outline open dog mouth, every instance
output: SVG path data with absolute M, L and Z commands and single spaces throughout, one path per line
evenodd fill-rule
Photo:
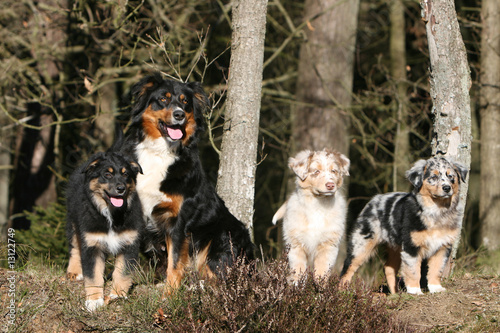
M 159 128 L 163 136 L 169 137 L 171 139 L 175 141 L 182 139 L 184 135 L 182 128 L 180 125 L 168 125 L 164 122 L 160 120 L 159 123 Z
M 124 202 L 124 200 L 123 196 L 114 196 L 106 192 L 106 194 L 108 198 L 110 203 L 115 207 L 119 208 L 123 206 Z

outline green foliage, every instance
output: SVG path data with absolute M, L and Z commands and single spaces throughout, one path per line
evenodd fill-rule
M 49 204 L 46 208 L 38 206 L 34 208 L 33 212 L 26 212 L 27 217 L 31 222 L 31 228 L 28 230 L 16 230 L 16 248 L 21 251 L 20 262 L 17 267 L 21 267 L 24 260 L 41 260 L 56 264 L 63 264 L 67 258 L 67 244 L 65 230 L 65 223 L 66 209 L 63 204 L 57 202 Z

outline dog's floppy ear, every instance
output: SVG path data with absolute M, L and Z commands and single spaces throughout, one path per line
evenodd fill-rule
M 142 168 L 139 163 L 134 160 L 132 160 L 129 162 L 132 169 L 135 173 L 139 173 L 143 174 L 143 172 Z
M 461 182 L 465 182 L 468 173 L 468 169 L 462 164 L 458 162 L 452 162 L 452 166 L 453 165 L 455 170 L 459 176 L 459 178 L 463 181 Z
M 130 91 L 131 96 L 134 102 L 134 106 L 132 109 L 132 115 L 135 116 L 143 110 L 146 106 L 148 99 L 149 93 L 155 89 L 164 82 L 160 72 L 156 72 L 147 76 L 141 80 L 137 83 L 133 85 Z
M 194 100 L 193 101 L 196 107 L 202 111 L 210 106 L 210 102 L 208 97 L 203 88 L 201 83 L 199 82 L 192 82 L 187 85 L 192 89 L 193 93 Z
M 132 86 L 131 91 L 132 96 L 136 99 L 137 99 L 145 95 L 151 90 L 155 89 L 157 86 L 163 82 L 163 79 L 160 72 L 154 72 L 154 73 L 145 77 L 137 83 Z
M 203 88 L 202 84 L 199 82 L 192 82 L 188 83 L 188 87 L 192 90 L 193 94 L 193 108 L 195 112 L 195 119 L 197 127 L 201 130 L 205 130 L 205 123 L 203 115 L 206 109 L 210 108 L 210 101 L 208 97 Z
M 306 179 L 311 158 L 312 158 L 313 154 L 310 150 L 305 150 L 300 152 L 294 157 L 289 158 L 288 163 L 289 166 L 291 170 L 293 170 L 296 175 L 303 181 Z
M 422 159 L 421 159 L 414 164 L 410 170 L 406 171 L 406 177 L 411 184 L 418 190 L 420 189 L 423 183 L 423 177 L 424 169 L 426 165 L 427 161 Z
M 350 160 L 343 154 L 339 153 L 338 159 L 340 168 L 341 174 L 345 176 L 349 176 L 350 174 L 349 175 Z
M 86 173 L 91 170 L 95 168 L 98 163 L 100 162 L 103 157 L 103 155 L 104 154 L 100 153 L 99 154 L 92 156 L 82 167 L 81 173 Z

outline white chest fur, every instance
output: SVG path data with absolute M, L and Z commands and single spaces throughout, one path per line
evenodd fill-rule
M 176 155 L 170 150 L 164 138 L 152 139 L 147 138 L 137 145 L 136 150 L 138 161 L 142 168 L 144 174 L 139 174 L 137 178 L 137 184 L 136 189 L 142 204 L 144 216 L 150 221 L 153 208 L 159 203 L 170 200 L 164 193 L 160 191 L 161 182 L 165 179 L 168 167 L 174 163 L 176 159 Z
M 345 200 L 339 192 L 333 197 L 320 198 L 314 197 L 305 197 L 295 192 L 290 198 L 287 203 L 287 210 L 284 218 L 283 227 L 284 236 L 288 244 L 300 244 L 311 251 L 323 243 L 338 243 L 344 232 L 346 213 L 346 204 Z
M 138 236 L 138 232 L 135 230 L 130 230 L 122 232 L 118 234 L 111 230 L 107 233 L 87 233 L 84 235 L 85 239 L 85 243 L 89 246 L 93 246 L 98 247 L 114 255 L 116 255 L 122 248 L 124 246 L 133 244 L 136 240 Z

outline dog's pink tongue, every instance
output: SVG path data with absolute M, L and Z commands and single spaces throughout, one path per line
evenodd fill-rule
M 124 200 L 121 198 L 114 197 L 110 197 L 111 204 L 116 207 L 122 207 Z
M 174 140 L 178 140 L 182 138 L 183 134 L 181 130 L 180 129 L 170 128 L 172 127 L 167 127 L 168 134 L 170 138 Z

